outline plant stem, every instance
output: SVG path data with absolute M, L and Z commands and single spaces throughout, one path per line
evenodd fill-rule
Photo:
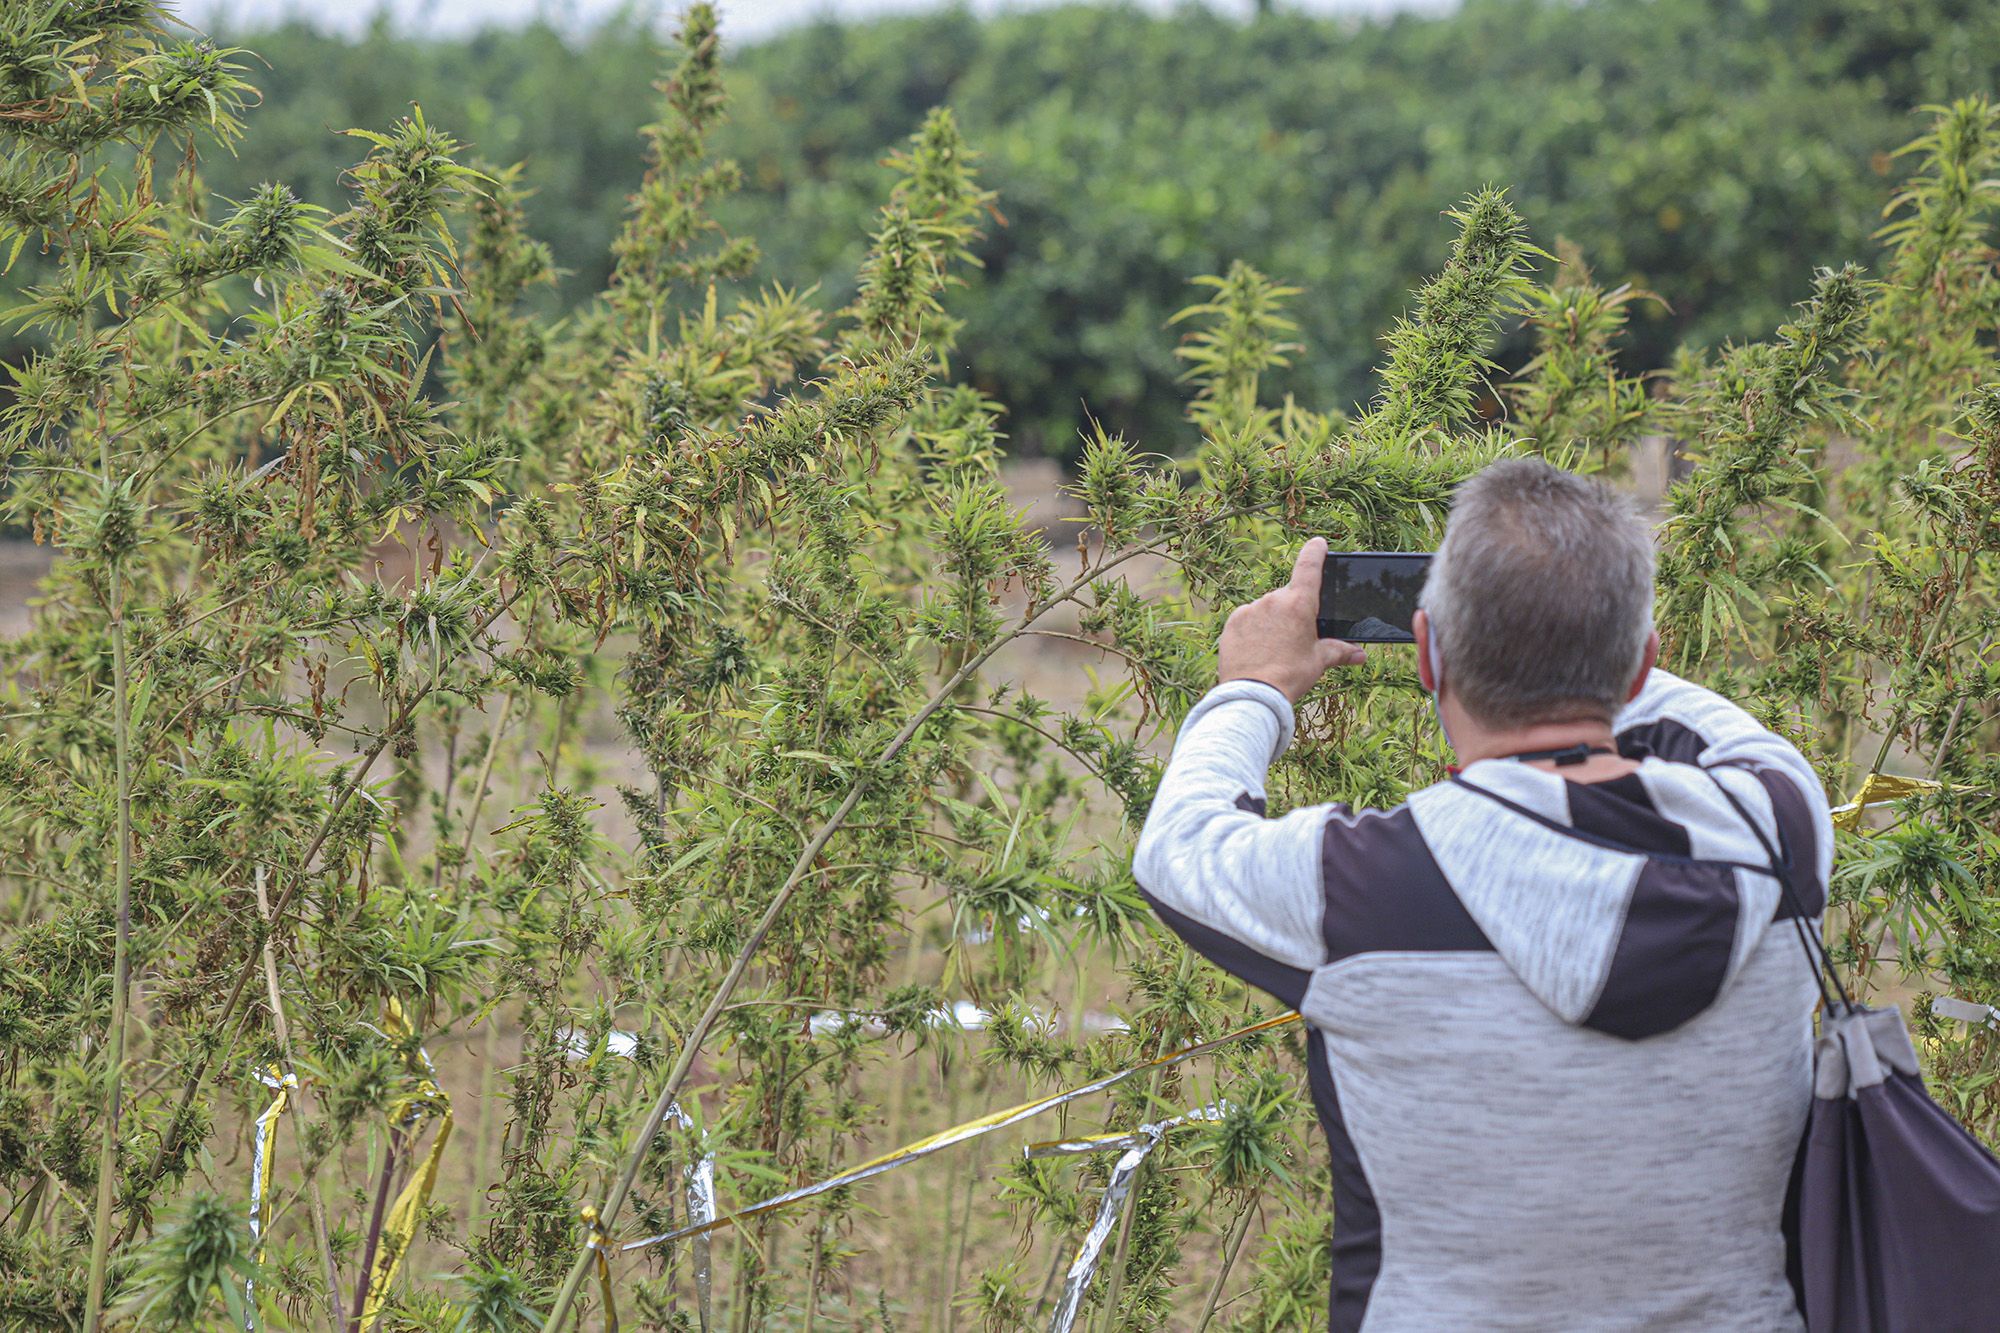
M 1060 1247 L 1055 1247 L 1052 1261 L 1035 1302 L 1032 1313 L 1038 1318 L 1047 1306 L 1058 1277 L 1064 1270 L 1066 1255 Z
M 924 1307 L 924 1329 L 937 1328 L 943 1333 L 951 1333 L 951 1263 L 934 1264 L 930 1268 Z M 937 1236 L 947 1238 L 952 1235 L 953 1202 L 966 1166 L 964 1158 L 953 1158 L 943 1186 L 935 1196 Z M 946 1085 L 946 1124 L 958 1124 L 962 1119 L 963 1080 L 951 1080 Z M 950 1247 L 948 1242 L 940 1248 L 948 1252 Z
M 812 1251 L 809 1264 L 808 1278 L 807 1307 L 803 1333 L 815 1333 L 823 1241 L 824 1223 L 823 1216 L 816 1221 L 812 1239 Z
M 349 1333 L 361 1333 L 369 1296 L 373 1265 L 380 1242 L 388 1195 L 391 1188 L 403 1130 L 392 1128 L 385 1147 L 385 1154 L 379 1175 L 367 1237 L 362 1251 Z
M 501 708 L 488 733 L 487 748 L 478 777 L 472 789 L 472 804 L 467 814 L 459 861 L 454 873 L 454 889 L 462 884 L 471 856 L 471 848 L 476 832 L 478 818 L 484 802 L 501 738 L 511 713 L 514 697 L 511 691 L 503 696 Z
M 128 668 L 120 558 L 112 556 L 107 573 L 113 661 L 113 718 L 116 782 L 116 908 L 112 1016 L 107 1042 L 104 1101 L 84 1332 L 97 1333 L 101 1322 L 111 1242 L 111 1227 L 118 1176 L 118 1146 L 125 1068 L 125 1041 L 129 1000 L 131 911 L 131 795 Z M 106 479 L 110 477 L 109 441 L 101 447 Z
M 1150 1158 L 1139 1164 L 1132 1181 L 1132 1187 L 1121 1214 L 1120 1227 L 1112 1261 L 1103 1307 L 1102 1333 L 1115 1333 L 1118 1323 L 1118 1302 L 1122 1293 L 1127 1265 L 1130 1236 L 1150 1164 Z
M 1196 1333 L 1205 1333 L 1213 1317 L 1228 1277 L 1249 1229 L 1251 1216 L 1256 1199 L 1254 1194 L 1248 1198 L 1232 1220 L 1233 1233 L 1227 1241 L 1223 1260 L 1212 1283 L 1196 1328 Z
M 1955 604 L 1958 593 L 1970 574 L 1978 549 L 1977 541 L 1983 540 L 1984 528 L 1982 524 L 1980 537 L 1967 552 L 1958 576 L 1946 593 L 1915 660 L 1919 669 L 1924 665 Z M 1899 703 L 1877 751 L 1868 776 L 1872 777 L 1880 772 L 1910 707 L 1910 699 L 1906 695 Z
M 281 996 L 274 946 L 269 934 L 271 912 L 266 889 L 266 868 L 260 864 L 255 868 L 254 879 L 260 915 L 265 924 L 266 936 L 263 948 L 263 962 L 274 1031 L 284 1056 L 287 1072 L 296 1072 L 296 1064 Z M 316 1181 L 306 1181 L 305 1191 L 314 1226 L 316 1244 L 320 1253 L 327 1289 L 331 1329 L 338 1330 L 343 1326 L 339 1271 L 330 1244 L 324 1204 Z M 302 1152 L 307 1140 L 307 1127 L 303 1104 L 304 1090 L 302 1085 L 287 1099 L 290 1115 Z
M 955 1333 L 957 1313 L 956 1297 L 962 1281 L 962 1273 L 973 1205 L 981 1175 L 976 1161 L 967 1173 L 964 1194 L 957 1226 L 952 1264 L 947 1283 L 945 1316 L 947 1333 Z M 958 1122 L 958 1116 L 954 1113 L 953 1122 Z
M 1934 782 L 1939 780 L 1948 757 L 1955 734 L 1964 712 L 1967 699 L 1962 693 L 1955 701 L 1937 750 L 1928 777 Z M 1992 644 L 1994 636 L 1989 633 L 1982 641 L 1974 655 L 1975 661 L 1982 660 Z
M 479 1211 L 474 1214 L 475 1220 L 482 1220 L 496 1165 L 492 1160 L 495 1143 L 492 1127 L 495 1116 L 494 1089 L 494 1074 L 499 1061 L 499 1013 L 497 1009 L 485 1016 L 484 1055 L 481 1069 L 479 1099 L 479 1117 L 475 1142 L 475 1181 Z

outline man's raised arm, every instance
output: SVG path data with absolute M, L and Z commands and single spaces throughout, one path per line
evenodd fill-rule
M 1274 687 L 1254 681 L 1231 681 L 1218 686 L 1197 705 L 1183 725 L 1135 850 L 1134 875 L 1155 909 L 1174 931 L 1220 966 L 1296 1005 L 1304 987 L 1303 974 L 1323 961 L 1319 848 L 1326 810 L 1300 810 L 1278 820 L 1264 818 L 1265 772 L 1292 737 L 1292 703 Z
M 1296 1006 L 1313 969 L 1324 960 L 1319 849 L 1328 809 L 1304 809 L 1275 820 L 1263 817 L 1267 769 L 1292 739 L 1295 703 L 1329 667 L 1361 659 L 1360 648 L 1317 637 L 1316 617 L 1325 542 L 1314 538 L 1300 552 L 1290 583 L 1233 612 L 1218 648 L 1221 683 L 1198 703 L 1185 720 L 1136 847 L 1133 875 L 1168 926 L 1218 965 Z

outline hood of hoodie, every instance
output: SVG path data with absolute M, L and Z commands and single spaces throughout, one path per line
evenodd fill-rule
M 1433 857 L 1463 905 L 1524 986 L 1561 1020 L 1632 1040 L 1675 1029 L 1707 1009 L 1724 993 L 1773 922 L 1782 892 L 1756 833 L 1716 783 L 1722 781 L 1768 837 L 1775 828 L 1770 798 L 1754 774 L 1646 758 L 1634 774 L 1602 783 L 1572 784 L 1558 773 L 1509 760 L 1480 760 L 1455 780 L 1413 794 L 1411 812 Z

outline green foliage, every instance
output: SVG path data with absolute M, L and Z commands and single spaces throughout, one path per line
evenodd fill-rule
M 1850 258 L 1873 265 L 1878 212 L 1918 105 L 1997 85 L 2000 17 L 1986 0 L 1471 0 L 1444 13 L 1367 23 L 1279 6 L 1248 22 L 1196 5 L 1157 15 L 1137 6 L 1071 4 L 985 18 L 959 10 L 849 24 L 812 23 L 734 55 L 723 76 L 734 104 L 714 130 L 719 159 L 736 162 L 745 190 L 715 203 L 727 235 L 756 234 L 764 259 L 757 280 L 819 285 L 837 305 L 852 291 L 879 200 L 878 164 L 936 104 L 951 104 L 1004 208 L 975 247 L 984 265 L 954 305 L 966 378 L 1010 406 L 1015 447 L 1074 456 L 1079 401 L 1113 432 L 1158 443 L 1175 435 L 1180 367 L 1160 329 L 1186 302 L 1187 277 L 1244 261 L 1311 294 L 1288 314 L 1311 353 L 1280 372 L 1272 387 L 1333 409 L 1366 400 L 1378 343 L 1449 235 L 1438 212 L 1491 181 L 1504 181 L 1545 242 L 1567 236 L 1607 275 L 1664 298 L 1636 308 L 1619 352 L 1631 370 L 1667 367 L 1676 347 L 1759 337 L 1807 294 L 1812 264 Z M 291 27 L 237 34 L 273 65 L 255 136 L 207 169 L 224 196 L 244 199 L 260 180 L 290 180 L 313 202 L 338 208 L 341 158 L 328 126 L 389 123 L 414 98 L 496 162 L 527 161 L 537 188 L 527 204 L 533 232 L 551 244 L 572 306 L 603 287 L 623 209 L 631 137 L 650 116 L 647 89 L 660 70 L 656 32 L 634 17 L 574 35 L 544 24 L 453 39 L 381 25 L 350 41 Z M 1517 366 L 1532 350 L 1511 336 L 1498 359 Z
M 1593 281 L 1580 251 L 1562 246 L 1560 266 L 1549 287 L 1529 293 L 1528 321 L 1533 330 L 1535 353 L 1508 389 L 1513 421 L 1528 445 L 1583 472 L 1611 467 L 1640 443 L 1652 412 L 1652 400 L 1641 380 L 1620 374 L 1613 353 L 1630 320 L 1628 307 L 1651 296 L 1627 284 L 1607 291 Z
M 0 415 L 6 515 L 56 548 L 28 630 L 0 648 L 0 1317 L 37 1327 L 240 1327 L 252 1298 L 267 1321 L 326 1328 L 357 1316 L 372 1258 L 406 1248 L 381 1329 L 555 1327 L 609 1289 L 629 1326 L 697 1327 L 695 1246 L 613 1254 L 602 1288 L 589 1237 L 664 1233 L 686 1219 L 688 1167 L 710 1160 L 726 1207 L 827 1175 L 959 1118 L 1123 1069 L 1270 1012 L 1153 926 L 1127 869 L 1164 738 L 1208 682 L 1221 617 L 1280 578 L 1301 533 L 1363 548 L 1428 547 L 1459 479 L 1499 454 L 1530 449 L 1620 473 L 1655 430 L 1686 466 L 1667 496 L 1659 617 L 1675 664 L 1737 694 L 1806 747 L 1837 794 L 1879 769 L 1942 783 L 1843 834 L 1831 930 L 1857 981 L 2000 999 L 1993 512 L 2000 499 L 2000 378 L 1993 365 L 1994 112 L 1978 99 L 1942 108 L 1892 209 L 1882 276 L 1829 267 L 1771 339 L 1681 357 L 1656 392 L 1618 364 L 1635 287 L 1599 288 L 1574 256 L 1552 269 L 1510 194 L 1470 181 L 1447 216 L 1456 236 L 1397 322 L 1365 410 L 1314 406 L 1312 325 L 1256 264 L 1219 264 L 1183 317 L 1184 419 L 1135 444 L 1095 421 L 1069 496 L 1087 515 L 1080 540 L 1038 532 L 1005 484 L 1000 401 L 951 373 L 950 348 L 983 357 L 968 277 L 1000 225 L 986 170 L 950 112 L 912 114 L 872 188 L 853 296 L 729 285 L 754 252 L 733 219 L 714 13 L 691 9 L 657 119 L 619 162 L 633 194 L 595 295 L 560 325 L 536 317 L 553 254 L 531 229 L 536 166 L 474 169 L 446 121 L 417 110 L 350 138 L 346 198 L 311 208 L 278 184 L 218 207 L 196 172 L 254 99 L 225 58 L 188 57 L 143 4 L 9 10 L 0 70 L 9 101 L 0 239 L 48 249 L 9 313 L 39 340 Z M 1309 1328 L 1325 1308 L 1327 1185 L 1300 1090 L 1298 1039 L 1268 1034 L 1067 1107 L 1050 1133 L 1124 1132 L 1209 1104 L 1221 1118 L 1167 1135 L 1139 1179 L 1089 1307 L 1103 1327 Z M 751 1221 L 716 1249 L 712 1301 L 731 1325 L 1039 1325 L 1108 1165 L 1100 1156 L 1020 1163 L 991 1180 L 942 1153 L 943 1233 L 901 1237 L 932 1268 L 907 1285 L 862 1243 L 891 1177 Z M 1446 756 L 1405 660 L 1386 653 L 1308 698 L 1273 803 L 1391 803 L 1438 776 Z M 1990 1037 L 1924 1021 L 1926 1062 L 1940 1097 L 1981 1134 L 2000 1133 Z M 245 1227 L 252 1138 L 273 1068 L 295 1074 L 257 1248 Z M 385 1207 L 439 1141 L 447 1171 L 403 1234 Z M 1504 328 L 1525 316 L 1536 347 L 1525 372 L 1495 389 Z M 1005 230 L 1061 244 L 1030 198 Z M 1051 674 L 1021 665 L 1057 640 L 1084 650 Z M 1448 30 L 1416 22 L 1352 37 L 1365 46 Z M 1121 1022 L 1085 1023 L 1107 994 Z
M 179 1220 L 162 1230 L 147 1246 L 128 1315 L 140 1326 L 177 1329 L 205 1327 L 203 1316 L 212 1305 L 220 1306 L 234 1325 L 246 1319 L 246 1283 L 253 1282 L 257 1272 L 250 1239 L 235 1203 L 204 1192 L 190 1197 Z

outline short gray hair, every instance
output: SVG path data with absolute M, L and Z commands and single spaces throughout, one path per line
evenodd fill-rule
M 1421 596 L 1438 660 L 1461 706 L 1484 724 L 1504 726 L 1613 717 L 1625 702 L 1651 630 L 1655 555 L 1651 534 L 1631 501 L 1607 485 L 1528 457 L 1497 461 L 1460 485 L 1453 500 L 1446 531 Z

